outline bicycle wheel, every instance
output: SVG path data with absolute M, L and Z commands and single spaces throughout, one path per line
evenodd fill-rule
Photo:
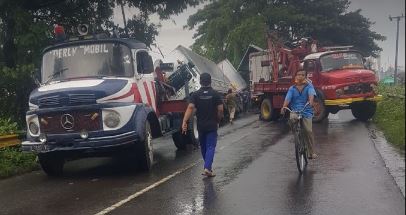
M 306 166 L 308 163 L 308 159 L 309 155 L 308 146 L 305 140 L 304 142 L 303 140 L 304 151 L 303 155 L 304 154 L 305 162 Z
M 305 145 L 303 137 L 300 130 L 298 131 L 297 132 L 297 137 L 295 143 L 295 154 L 297 167 L 299 171 L 299 173 L 303 173 L 304 169 L 305 170 L 307 163 L 307 159 Z

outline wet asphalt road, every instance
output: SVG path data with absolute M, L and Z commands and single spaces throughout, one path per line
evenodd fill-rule
M 117 160 L 106 158 L 85 159 L 71 162 L 66 165 L 64 178 L 49 178 L 40 171 L 0 181 L 0 214 L 96 214 L 108 208 L 109 214 L 302 214 L 405 214 L 405 199 L 389 174 L 379 154 L 371 141 L 365 123 L 354 120 L 349 111 L 342 111 L 337 115 L 333 115 L 324 123 L 314 125 L 316 148 L 319 154 L 318 159 L 310 162 L 304 175 L 299 175 L 295 165 L 293 146 L 293 138 L 284 122 L 269 123 L 257 121 L 258 116 L 247 116 L 236 121 L 234 125 L 229 125 L 220 129 L 214 166 L 217 176 L 209 179 L 201 176 L 202 164 L 199 150 L 177 151 L 169 138 L 160 138 L 154 146 L 156 163 L 151 173 L 139 172 L 130 169 Z

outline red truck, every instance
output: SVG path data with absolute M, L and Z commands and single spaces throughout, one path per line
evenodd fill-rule
M 276 33 L 270 33 L 267 38 L 268 50 L 261 52 L 251 53 L 249 57 L 250 79 L 252 94 L 258 101 L 260 105 L 260 119 L 268 121 L 277 119 L 288 89 L 294 82 L 295 74 L 301 66 L 308 72 L 308 79 L 310 79 L 316 90 L 314 122 L 321 122 L 331 113 L 336 114 L 339 110 L 346 109 L 351 109 L 353 116 L 360 120 L 365 121 L 371 118 L 374 114 L 376 110 L 376 103 L 381 99 L 381 95 L 377 95 L 377 79 L 373 71 L 365 68 L 363 55 L 349 46 L 335 47 L 319 47 L 317 41 L 309 38 L 304 38 L 292 44 L 286 45 L 278 38 Z

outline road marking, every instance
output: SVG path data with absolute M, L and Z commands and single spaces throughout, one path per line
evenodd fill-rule
M 131 195 L 125 199 L 120 201 L 109 207 L 103 210 L 96 214 L 97 215 L 103 215 L 107 214 L 121 206 L 126 203 L 134 199 L 143 194 L 156 187 L 169 180 L 179 174 L 193 167 L 199 163 L 200 161 L 193 163 L 179 170 L 172 174 L 149 186 L 140 191 L 137 192 Z
M 103 215 L 107 214 L 121 206 L 130 201 L 151 190 L 169 180 L 177 175 L 182 173 L 187 170 L 195 166 L 202 161 L 197 161 L 181 169 L 166 177 L 147 187 L 142 190 L 135 193 L 131 195 L 125 199 L 120 201 L 105 209 L 101 211 L 94 215 Z M 230 144 L 219 147 L 221 148 L 218 149 L 221 150 L 230 145 Z M 250 134 L 247 134 L 235 141 L 238 141 L 245 137 L 249 135 Z M 243 128 L 244 127 L 240 127 L 239 129 Z

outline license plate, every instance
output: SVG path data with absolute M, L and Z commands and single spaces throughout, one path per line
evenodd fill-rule
M 47 145 L 43 144 L 39 144 L 37 145 L 33 145 L 31 146 L 31 150 L 35 152 L 41 152 L 48 151 L 49 149 L 49 147 Z

